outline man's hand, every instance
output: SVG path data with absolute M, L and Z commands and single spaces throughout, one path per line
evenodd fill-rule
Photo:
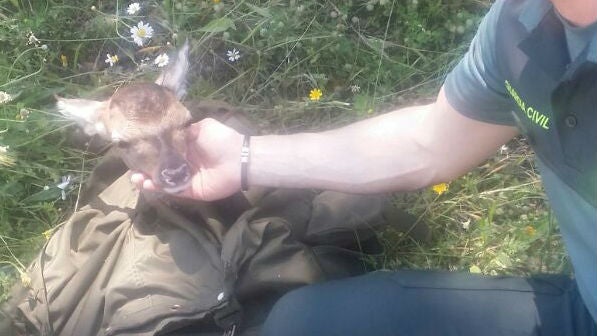
M 176 195 L 184 197 L 207 201 L 218 200 L 229 196 L 240 190 L 240 151 L 242 146 L 243 136 L 234 130 L 213 119 L 208 118 L 189 126 L 187 133 L 187 149 L 186 158 L 193 167 L 193 175 L 191 185 L 188 189 Z M 146 176 L 138 172 L 134 172 L 130 180 L 140 188 L 147 190 L 157 190 L 155 184 Z

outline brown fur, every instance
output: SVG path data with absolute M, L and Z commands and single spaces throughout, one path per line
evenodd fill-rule
M 122 87 L 115 92 L 110 100 L 109 109 L 119 109 L 127 119 L 136 121 L 141 125 L 147 123 L 153 124 L 157 121 L 161 121 L 166 116 L 170 106 L 177 101 L 172 92 L 163 87 L 153 83 L 142 83 L 138 84 L 134 84 Z
M 107 128 L 121 136 L 124 141 L 130 141 L 154 136 L 184 127 L 191 119 L 191 114 L 176 98 L 172 92 L 168 89 L 153 83 L 134 84 L 121 88 L 115 92 L 108 102 L 107 111 L 102 117 Z

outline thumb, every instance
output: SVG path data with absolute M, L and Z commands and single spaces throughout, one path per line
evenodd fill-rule
M 187 138 L 189 141 L 193 141 L 194 140 L 198 137 L 202 126 L 201 125 L 201 121 L 194 123 L 187 127 L 186 132 Z

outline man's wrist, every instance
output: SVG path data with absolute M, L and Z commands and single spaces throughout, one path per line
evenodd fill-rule
M 250 135 L 243 135 L 243 143 L 241 148 L 240 159 L 240 163 L 241 167 L 240 171 L 240 175 L 241 191 L 248 191 L 248 167 L 250 159 Z

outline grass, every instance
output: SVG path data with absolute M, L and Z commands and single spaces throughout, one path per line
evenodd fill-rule
M 550 273 L 571 272 L 557 231 L 556 224 L 545 198 L 541 183 L 533 165 L 532 153 L 522 139 L 515 139 L 493 158 L 477 169 L 450 183 L 448 191 L 440 195 L 431 190 L 396 197 L 397 206 L 406 209 L 418 215 L 421 222 L 430 226 L 434 236 L 431 241 L 421 245 L 402 234 L 390 231 L 385 233 L 387 256 L 380 266 L 384 267 L 439 268 L 495 275 L 502 274 L 527 275 L 535 273 Z
M 152 62 L 161 53 L 170 53 L 187 38 L 193 42 L 193 64 L 189 97 L 221 99 L 242 107 L 264 131 L 278 133 L 326 129 L 378 114 L 393 108 L 427 100 L 435 94 L 444 77 L 464 51 L 489 3 L 475 0 L 380 0 L 358 1 L 294 0 L 144 1 L 140 12 L 131 16 L 125 12 L 129 2 L 112 1 L 0 0 L 0 90 L 14 97 L 0 106 L 0 298 L 5 298 L 8 289 L 44 241 L 44 234 L 71 215 L 75 209 L 79 186 L 84 182 L 97 159 L 69 136 L 74 130 L 55 112 L 53 95 L 93 98 L 109 95 L 114 89 L 129 82 L 154 78 L 159 70 Z M 380 234 L 387 251 L 376 267 L 438 268 L 497 274 L 527 274 L 535 272 L 565 272 L 569 270 L 556 227 L 533 164 L 531 154 L 524 142 L 517 139 L 481 167 L 449 184 L 449 190 L 440 195 L 428 190 L 395 196 L 396 206 L 407 210 L 432 229 L 433 239 L 424 243 L 411 240 L 406 235 L 388 230 Z M 141 47 L 132 42 L 129 29 L 141 20 L 154 28 L 154 36 Z M 311 89 L 322 89 L 323 96 L 318 102 L 307 99 Z M 106 54 L 118 55 L 118 62 L 112 67 L 105 62 Z M 226 54 L 236 48 L 241 58 L 231 62 Z M 67 187 L 58 188 L 63 178 L 70 175 L 72 181 Z

